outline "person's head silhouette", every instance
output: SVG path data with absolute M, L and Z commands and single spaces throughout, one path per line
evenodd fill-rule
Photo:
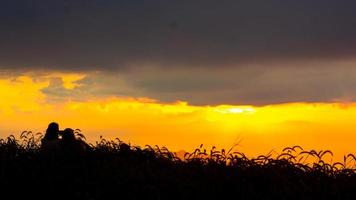
M 53 122 L 49 124 L 45 134 L 44 139 L 48 141 L 53 140 L 58 140 L 59 128 L 59 127 L 58 123 L 54 122 Z
M 74 130 L 70 128 L 66 128 L 62 133 L 62 141 L 65 142 L 71 142 L 76 140 L 74 133 Z

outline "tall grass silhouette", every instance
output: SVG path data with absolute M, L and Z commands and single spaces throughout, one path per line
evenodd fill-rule
M 352 154 L 346 155 L 341 162 L 332 162 L 333 153 L 329 150 L 322 151 L 306 150 L 299 146 L 288 147 L 279 153 L 271 153 L 253 158 L 249 158 L 241 152 L 235 151 L 231 148 L 227 151 L 223 149 L 219 150 L 214 147 L 208 150 L 201 145 L 192 152 L 185 154 L 183 158 L 163 147 L 146 145 L 142 147 L 127 144 L 117 138 L 113 140 L 107 140 L 101 137 L 97 143 L 91 145 L 85 154 L 76 155 L 66 151 L 49 154 L 41 150 L 40 142 L 43 137 L 41 133 L 35 134 L 26 131 L 21 134 L 19 140 L 12 135 L 0 141 L 0 186 L 3 196 L 9 195 L 20 198 L 32 198 L 61 199 L 65 198 L 84 199 L 217 199 L 231 198 L 236 199 L 356 199 L 356 157 Z M 76 139 L 84 140 L 86 139 L 79 129 L 75 129 Z

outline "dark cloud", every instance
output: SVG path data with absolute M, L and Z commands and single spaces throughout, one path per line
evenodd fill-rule
M 65 89 L 62 82 L 54 78 L 47 88 L 42 90 L 49 99 L 62 100 L 67 99 L 84 100 L 99 96 L 102 97 L 109 96 L 132 97 L 138 98 L 145 97 L 156 99 L 162 102 L 174 102 L 178 100 L 185 101 L 195 105 L 238 104 L 262 105 L 292 102 L 317 102 L 356 101 L 356 68 L 353 68 L 354 63 L 313 63 L 311 65 L 316 67 L 307 67 L 301 70 L 295 65 L 275 67 L 271 70 L 266 69 L 256 66 L 250 66 L 247 68 L 231 68 L 220 70 L 186 69 L 188 68 L 163 70 L 160 68 L 150 68 L 127 71 L 115 71 L 90 74 L 82 79 L 76 82 L 77 86 L 72 89 Z
M 137 67 L 144 65 L 158 65 L 166 67 L 206 67 L 241 66 L 241 63 L 260 63 L 278 61 L 339 59 L 352 57 L 355 53 L 356 31 L 356 3 L 352 1 L 322 0 L 301 0 L 297 1 L 281 0 L 260 1 L 254 0 L 206 0 L 202 1 L 186 0 L 152 0 L 148 1 L 138 0 L 108 0 L 104 1 L 94 0 L 2 0 L 0 4 L 0 68 L 8 68 L 31 69 L 35 68 L 63 70 L 104 70 Z
M 356 1 L 320 0 L 271 0 L 267 1 L 247 0 L 169 0 L 101 0 L 1 0 L 0 5 L 0 77 L 13 76 L 34 71 L 45 74 L 51 71 L 79 71 L 89 73 L 87 77 L 77 82 L 77 87 L 71 89 L 65 88 L 60 78 L 53 78 L 48 87 L 42 90 L 50 100 L 59 101 L 66 99 L 86 99 L 93 96 L 120 96 L 147 97 L 169 102 L 179 100 L 187 101 L 193 104 L 264 104 L 297 101 L 332 101 L 342 99 L 355 99 L 356 73 L 353 60 L 356 52 Z
M 172 102 L 178 100 L 188 101 L 189 103 L 202 105 L 211 104 L 246 104 L 261 105 L 294 102 L 332 102 L 343 101 L 347 102 L 356 100 L 356 73 L 355 62 L 347 63 L 334 62 L 332 63 L 306 63 L 302 65 L 290 65 L 267 67 L 263 68 L 259 66 L 249 66 L 245 68 L 232 68 L 221 70 L 185 69 L 177 70 L 154 70 L 150 69 L 141 73 L 127 74 L 125 81 L 134 88 L 139 89 L 142 96 L 147 96 L 164 101 Z

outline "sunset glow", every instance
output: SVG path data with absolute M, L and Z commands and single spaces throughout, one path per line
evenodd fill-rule
M 322 0 L 274 1 L 157 0 L 151 1 L 122 0 L 116 1 L 81 0 L 0 0 L 0 186 L 4 191 L 2 196 L 11 196 L 23 199 L 49 198 L 104 199 L 115 197 L 122 199 L 274 199 L 356 199 L 356 62 L 356 1 L 328 1 Z
M 336 103 L 292 103 L 261 106 L 239 105 L 218 105 L 196 106 L 191 105 L 187 102 L 164 103 L 149 98 L 111 97 L 91 97 L 85 100 L 78 100 L 65 98 L 54 101 L 41 91 L 50 84 L 49 80 L 54 77 L 62 79 L 68 90 L 74 89 L 77 81 L 86 75 L 64 74 L 52 74 L 37 79 L 29 75 L 0 80 L 1 98 L 0 133 L 2 138 L 12 134 L 18 135 L 25 130 L 31 130 L 35 132 L 43 132 L 49 122 L 54 121 L 60 122 L 61 128 L 72 127 L 81 129 L 90 142 L 98 141 L 100 134 L 109 139 L 119 138 L 135 145 L 155 144 L 168 147 L 173 150 L 191 150 L 202 144 L 209 148 L 214 145 L 221 148 L 228 148 L 239 142 L 236 148 L 245 152 L 249 155 L 255 155 L 297 144 L 312 149 L 332 149 L 338 157 L 349 152 L 356 152 L 354 142 L 356 138 L 356 104 Z

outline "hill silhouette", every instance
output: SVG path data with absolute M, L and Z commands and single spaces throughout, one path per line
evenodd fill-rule
M 49 153 L 41 148 L 42 135 L 29 132 L 23 132 L 18 140 L 13 136 L 0 140 L 0 185 L 2 196 L 19 199 L 155 199 L 318 199 L 356 199 L 356 170 L 349 164 L 355 161 L 355 157 L 351 154 L 345 157 L 344 162 L 336 163 L 328 163 L 323 161 L 323 157 L 332 155 L 331 151 L 306 151 L 298 146 L 286 148 L 275 159 L 269 155 L 265 155 L 254 158 L 247 158 L 244 153 L 212 149 L 208 151 L 201 147 L 190 153 L 186 153 L 183 160 L 174 153 L 165 148 L 147 146 L 143 147 L 132 146 L 117 139 L 113 141 L 102 138 L 94 144 L 90 144 L 85 151 L 80 153 L 72 151 L 61 150 Z M 84 141 L 85 137 L 78 130 L 74 130 L 75 138 Z M 314 163 L 303 163 L 307 157 L 316 158 Z

